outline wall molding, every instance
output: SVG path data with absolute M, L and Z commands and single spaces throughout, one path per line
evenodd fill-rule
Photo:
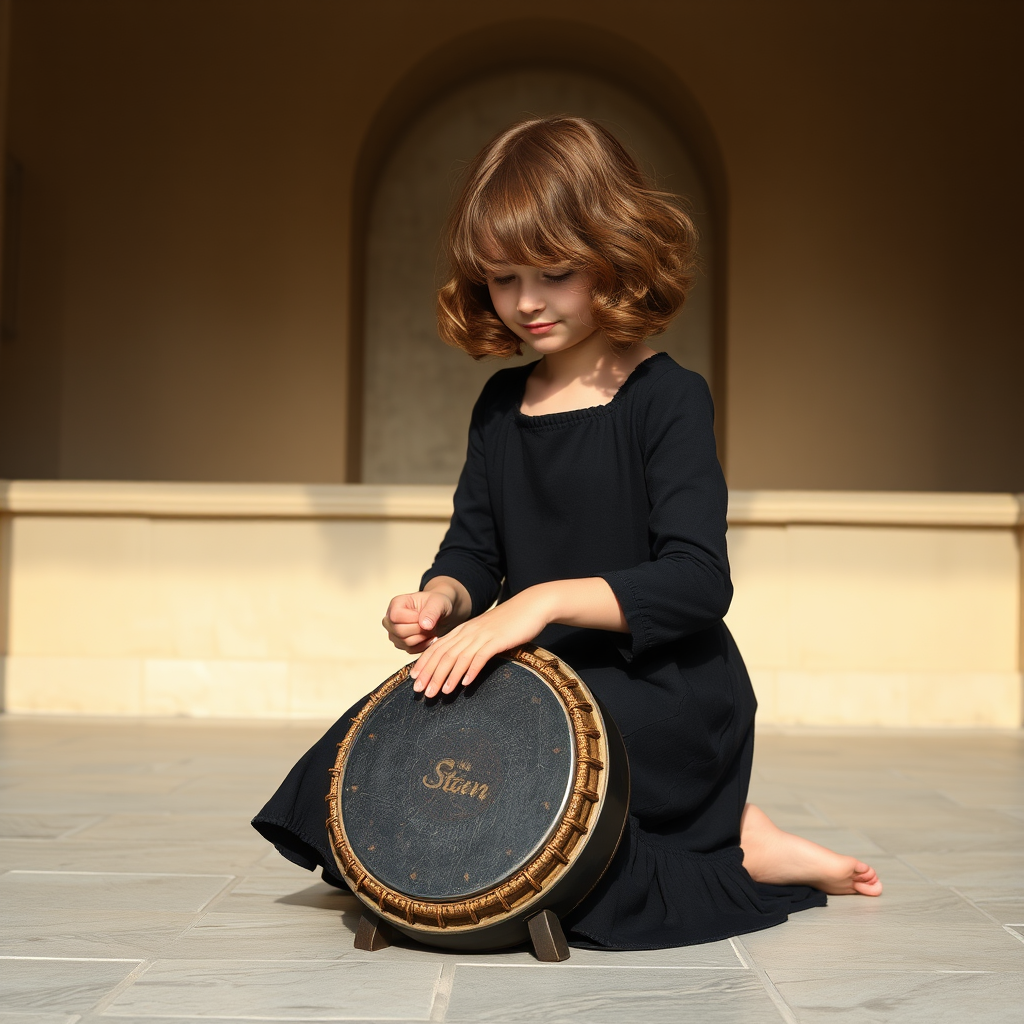
M 200 518 L 370 519 L 392 519 L 449 520 L 452 512 L 452 486 L 336 484 L 332 485 L 84 481 L 0 481 L 0 515 L 123 516 Z
M 446 521 L 451 516 L 453 487 L 444 485 L 289 484 L 24 480 L 0 482 L 0 515 L 125 516 L 184 518 L 392 519 Z M 728 519 L 732 525 L 787 525 L 806 524 L 1012 528 L 1024 525 L 1024 495 L 980 493 L 797 491 L 735 491 L 731 492 Z

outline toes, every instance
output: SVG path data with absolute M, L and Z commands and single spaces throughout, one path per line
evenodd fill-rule
M 867 865 L 858 862 L 852 879 L 855 892 L 869 896 L 877 896 L 881 894 L 883 887 L 874 869 Z
M 867 883 L 860 881 L 854 881 L 853 886 L 856 893 L 867 896 L 874 897 L 881 895 L 883 888 L 882 883 L 876 879 L 873 883 Z

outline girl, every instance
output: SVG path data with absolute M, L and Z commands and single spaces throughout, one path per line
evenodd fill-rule
M 636 164 L 609 132 L 582 117 L 555 117 L 520 122 L 499 135 L 474 160 L 444 238 L 452 276 L 438 296 L 441 338 L 475 356 L 520 354 L 523 342 L 543 357 L 537 362 L 500 370 L 487 383 L 475 407 L 450 530 L 418 591 L 392 599 L 383 623 L 396 647 L 420 655 L 412 671 L 415 689 L 432 697 L 470 683 L 492 656 L 531 640 L 568 661 L 597 695 L 623 734 L 631 769 L 630 825 L 608 872 L 563 925 L 571 944 L 619 949 L 668 947 L 720 939 L 781 923 L 790 912 L 824 904 L 826 893 L 880 894 L 881 885 L 871 867 L 778 829 L 746 799 L 753 751 L 754 696 L 738 650 L 722 620 L 732 595 L 725 541 L 727 493 L 714 448 L 711 399 L 704 380 L 645 344 L 677 313 L 693 280 L 697 244 L 693 224 L 671 197 L 651 189 Z M 253 824 L 286 856 L 339 885 L 323 824 L 324 781 L 354 708 L 302 759 Z

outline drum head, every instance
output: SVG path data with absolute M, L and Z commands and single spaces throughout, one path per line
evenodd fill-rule
M 491 661 L 474 684 L 449 696 L 427 700 L 412 691 L 411 683 L 395 689 L 374 707 L 351 745 L 341 782 L 341 817 L 347 840 L 367 871 L 394 891 L 417 899 L 445 900 L 463 899 L 493 888 L 529 862 L 553 832 L 568 799 L 576 764 L 571 724 L 563 704 L 543 679 L 524 665 L 502 659 Z

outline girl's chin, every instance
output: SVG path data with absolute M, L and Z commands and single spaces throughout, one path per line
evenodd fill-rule
M 528 346 L 539 354 L 552 354 L 570 349 L 584 339 L 571 339 L 563 337 L 552 337 L 548 335 L 534 337 L 528 337 L 523 339 Z

